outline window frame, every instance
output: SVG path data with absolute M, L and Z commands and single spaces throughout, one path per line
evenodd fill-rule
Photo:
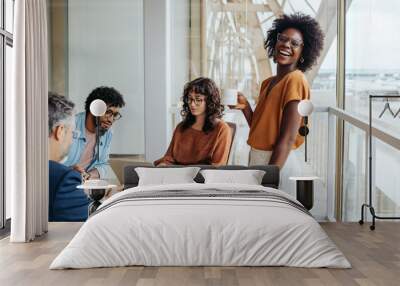
M 10 219 L 7 220 L 6 215 L 6 202 L 5 181 L 5 177 L 4 173 L 5 169 L 5 157 L 4 159 L 5 151 L 5 138 L 4 134 L 5 130 L 5 106 L 6 84 L 5 78 L 6 74 L 6 50 L 7 46 L 13 48 L 13 34 L 6 30 L 6 17 L 7 17 L 6 13 L 5 0 L 0 0 L 1 9 L 0 34 L 0 59 L 2 64 L 0 68 L 0 116 L 1 120 L 0 127 L 0 236 L 6 235 L 10 229 Z M 13 0 L 13 5 L 15 5 L 15 1 Z M 11 10 L 14 12 L 14 9 Z

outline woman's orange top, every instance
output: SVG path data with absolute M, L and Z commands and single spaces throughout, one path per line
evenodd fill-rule
M 166 153 L 162 158 L 154 162 L 154 166 L 163 163 L 170 165 L 193 165 L 197 164 L 214 165 L 225 165 L 227 164 L 231 143 L 231 131 L 229 125 L 221 120 L 218 122 L 213 130 L 206 133 L 202 131 L 196 130 L 190 127 L 184 130 L 181 129 L 182 122 L 177 126 L 174 132 L 172 140 Z
M 301 100 L 310 98 L 310 91 L 308 83 L 303 73 L 298 70 L 296 70 L 289 73 L 283 78 L 270 90 L 268 95 L 266 94 L 268 86 L 272 79 L 272 77 L 268 78 L 262 83 L 259 97 L 259 101 L 253 114 L 250 128 L 249 137 L 247 143 L 252 147 L 259 150 L 272 151 L 281 131 L 281 123 L 284 109 L 287 103 L 294 100 L 300 101 Z M 294 149 L 298 148 L 304 141 L 304 138 L 300 135 L 298 133 L 293 148 Z

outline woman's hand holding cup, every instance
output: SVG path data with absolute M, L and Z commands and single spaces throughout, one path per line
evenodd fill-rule
M 246 108 L 249 104 L 245 96 L 241 92 L 237 92 L 237 101 L 236 105 L 228 105 L 230 109 L 242 110 L 246 109 Z

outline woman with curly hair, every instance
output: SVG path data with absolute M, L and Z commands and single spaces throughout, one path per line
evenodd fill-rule
M 268 31 L 264 46 L 268 54 L 277 64 L 277 74 L 263 81 L 261 86 L 258 103 L 253 112 L 244 94 L 238 93 L 238 104 L 232 108 L 241 109 L 250 127 L 249 137 L 247 142 L 251 147 L 249 165 L 267 164 L 276 165 L 282 169 L 286 161 L 290 161 L 290 150 L 298 148 L 303 142 L 303 138 L 297 133 L 302 120 L 297 110 L 299 101 L 310 98 L 310 90 L 309 85 L 303 73 L 311 68 L 317 61 L 323 46 L 324 35 L 317 21 L 311 17 L 300 13 L 289 15 L 284 15 L 280 18 L 274 20 L 272 28 Z
M 231 134 L 230 127 L 221 119 L 222 117 L 224 108 L 220 101 L 220 93 L 215 83 L 210 79 L 201 77 L 186 84 L 184 88 L 183 99 L 183 108 L 181 112 L 183 120 L 175 129 L 172 140 L 166 153 L 162 158 L 154 162 L 154 165 L 191 165 L 196 164 L 225 165 L 228 160 L 229 151 L 231 143 Z

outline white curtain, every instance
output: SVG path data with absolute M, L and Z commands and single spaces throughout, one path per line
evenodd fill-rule
M 47 108 L 48 96 L 48 60 L 46 0 L 19 0 L 15 2 L 14 35 L 14 50 L 13 95 L 6 100 L 6 186 L 11 192 L 11 233 L 10 242 L 25 242 L 30 241 L 46 232 L 48 227 L 48 112 Z

